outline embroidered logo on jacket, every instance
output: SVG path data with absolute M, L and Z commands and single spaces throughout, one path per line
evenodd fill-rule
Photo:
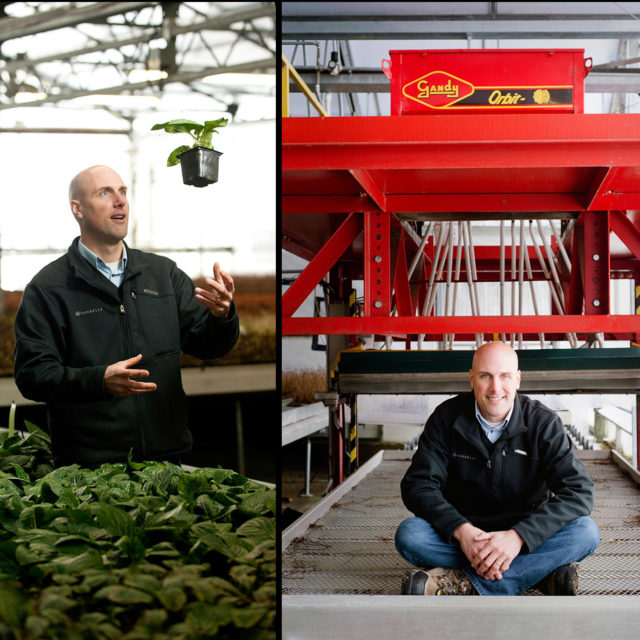
M 104 311 L 103 307 L 96 307 L 91 309 L 83 310 L 79 310 L 75 311 L 75 316 L 78 317 L 84 316 Z
M 460 458 L 468 460 L 476 461 L 476 457 L 468 455 L 455 452 L 452 453 L 454 454 L 452 454 L 454 458 Z

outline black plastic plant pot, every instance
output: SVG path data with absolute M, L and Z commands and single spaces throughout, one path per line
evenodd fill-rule
M 188 150 L 179 155 L 181 165 L 184 184 L 199 187 L 204 187 L 218 181 L 219 156 L 223 154 L 214 150 L 202 147 L 197 147 Z

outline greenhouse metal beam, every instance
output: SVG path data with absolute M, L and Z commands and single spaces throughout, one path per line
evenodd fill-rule
M 12 103 L 0 104 L 0 111 L 17 107 L 30 107 L 48 103 L 53 103 L 85 96 L 109 94 L 107 95 L 144 90 L 152 86 L 174 83 L 187 83 L 204 77 L 226 73 L 236 73 L 256 71 L 256 70 L 273 68 L 275 64 L 274 59 L 265 59 L 223 67 L 213 67 L 191 72 L 179 72 L 164 79 L 144 81 L 145 82 L 132 83 L 92 90 L 80 90 L 51 95 L 41 99 L 18 105 Z
M 37 65 L 57 61 L 63 61 L 80 56 L 145 42 L 162 35 L 162 24 L 150 30 L 145 30 L 130 38 L 104 42 L 99 44 L 53 54 L 34 59 L 27 58 L 7 61 L 0 69 L 0 71 L 13 71 L 23 68 L 31 68 Z M 275 10 L 271 7 L 261 6 L 229 12 L 200 22 L 187 25 L 171 27 L 170 34 L 177 35 L 208 30 L 226 30 L 233 24 L 237 22 L 275 15 Z M 0 32 L 1 30 L 2 20 L 0 20 Z
M 4 18 L 0 20 L 0 41 L 4 42 L 13 39 L 67 27 L 72 27 L 80 24 L 104 19 L 113 16 L 159 4 L 158 2 L 95 2 L 83 7 L 63 7 L 42 12 L 38 12 L 28 16 Z

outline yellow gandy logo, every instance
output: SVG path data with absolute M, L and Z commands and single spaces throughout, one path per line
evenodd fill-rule
M 404 85 L 401 93 L 406 97 L 419 103 L 432 108 L 446 108 L 472 95 L 474 91 L 473 85 L 457 77 L 442 71 L 433 71 Z

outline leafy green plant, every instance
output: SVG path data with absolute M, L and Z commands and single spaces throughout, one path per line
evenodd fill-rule
M 224 468 L 204 468 L 188 471 L 167 462 L 104 464 L 93 471 L 73 465 L 56 469 L 36 480 L 13 460 L 0 471 L 0 638 L 55 640 L 112 640 L 166 639 L 189 640 L 199 638 L 270 640 L 275 637 L 276 569 L 275 490 Z M 24 441 L 25 447 L 32 447 L 31 439 L 44 437 L 35 429 Z
M 182 119 L 173 120 L 163 123 L 154 125 L 150 130 L 163 130 L 169 133 L 182 133 L 189 134 L 195 142 L 192 146 L 186 145 L 182 145 L 173 150 L 168 157 L 167 166 L 173 166 L 179 164 L 179 155 L 192 148 L 202 147 L 214 150 L 212 139 L 213 133 L 217 133 L 217 129 L 226 126 L 228 121 L 226 118 L 220 118 L 216 120 L 206 121 L 202 124 L 190 120 Z
M 50 439 L 47 433 L 28 421 L 23 421 L 29 433 L 26 437 L 15 434 L 15 411 L 9 420 L 9 430 L 0 432 L 0 472 L 15 473 L 15 465 L 19 466 L 30 480 L 40 478 L 52 471 L 54 467 L 53 462 Z

